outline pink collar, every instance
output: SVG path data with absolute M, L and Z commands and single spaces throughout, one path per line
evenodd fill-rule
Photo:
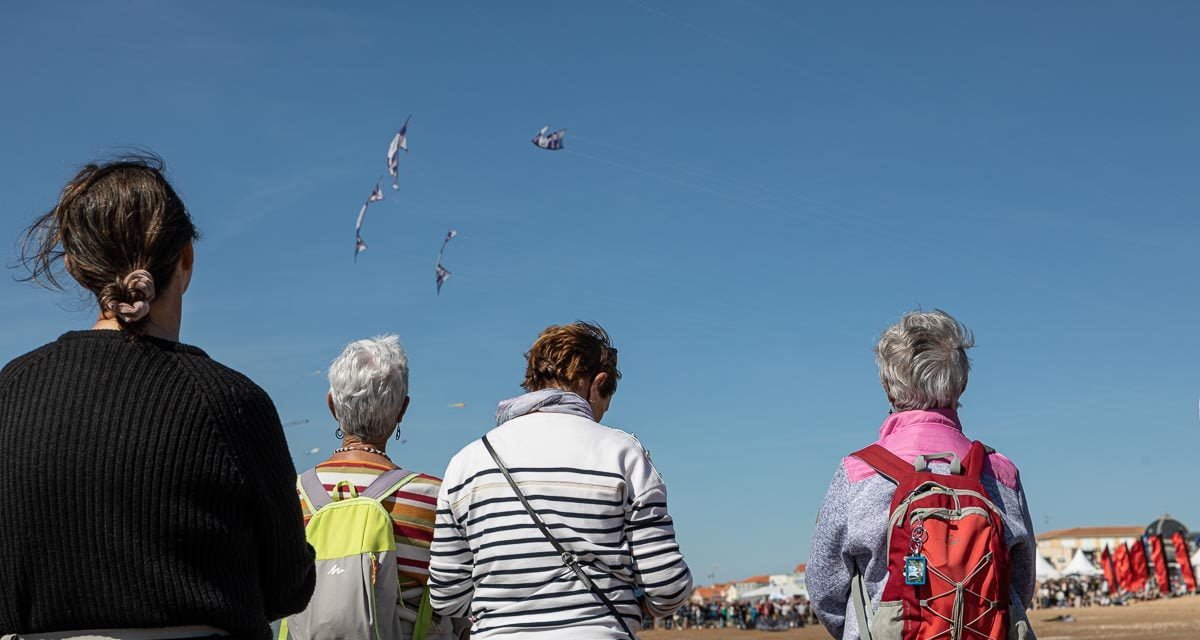
M 878 443 L 907 462 L 912 462 L 917 455 L 952 451 L 961 458 L 965 456 L 971 445 L 971 440 L 963 434 L 962 427 L 956 409 L 929 409 L 899 412 L 891 415 L 880 426 Z M 1010 488 L 1017 487 L 1019 481 L 1016 468 L 1008 459 L 999 454 L 991 454 L 985 471 Z M 874 476 L 875 472 L 858 458 L 848 457 L 842 462 L 852 483 Z
M 915 428 L 938 427 L 951 429 L 961 434 L 962 428 L 956 409 L 927 409 L 898 412 L 889 415 L 880 428 L 879 433 L 881 442 L 886 440 L 894 434 L 898 435 L 903 431 Z

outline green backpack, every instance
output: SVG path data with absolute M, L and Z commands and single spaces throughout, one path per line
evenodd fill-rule
M 307 609 L 285 619 L 281 624 L 279 639 L 310 640 L 401 640 L 410 637 L 414 640 L 424 640 L 433 620 L 428 587 L 424 588 L 419 609 L 415 614 L 398 602 L 398 577 L 392 519 L 380 501 L 420 475 L 397 469 L 385 472 L 359 495 L 350 481 L 338 482 L 332 499 L 313 468 L 300 475 L 301 490 L 314 512 L 306 528 L 306 538 L 316 551 L 316 587 Z M 404 626 L 412 629 L 411 636 L 406 636 Z M 351 497 L 341 498 L 343 487 Z

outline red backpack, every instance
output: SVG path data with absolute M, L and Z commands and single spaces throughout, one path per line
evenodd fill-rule
M 1003 640 L 1009 637 L 1010 576 L 1002 513 L 986 494 L 980 480 L 989 449 L 975 441 L 963 462 L 951 453 L 921 455 L 911 465 L 876 443 L 852 454 L 898 485 L 889 510 L 887 577 L 879 606 L 870 620 L 866 615 L 870 603 L 860 577 L 855 577 L 852 595 L 862 638 L 909 640 Z M 951 463 L 951 475 L 934 474 L 928 470 L 927 460 L 948 459 Z

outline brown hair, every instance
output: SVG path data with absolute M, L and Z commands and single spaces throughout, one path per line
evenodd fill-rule
M 103 311 L 120 304 L 133 304 L 144 298 L 144 292 L 130 285 L 127 276 L 138 270 L 149 271 L 155 288 L 161 292 L 169 287 L 182 252 L 199 235 L 183 203 L 164 176 L 164 163 L 158 156 L 148 153 L 139 153 L 104 162 L 88 164 L 64 187 L 56 205 L 27 228 L 22 244 L 20 262 L 30 273 L 25 279 L 51 289 L 62 289 L 55 272 L 60 258 L 70 276 L 94 295 Z M 118 318 L 124 328 L 139 334 L 146 319 L 128 323 Z
M 616 390 L 621 374 L 617 367 L 618 354 L 605 330 L 598 325 L 581 321 L 565 325 L 553 325 L 543 330 L 531 348 L 526 354 L 527 367 L 522 387 L 530 392 L 552 387 L 573 387 L 582 382 L 587 383 L 599 373 L 608 373 L 608 379 L 599 392 L 606 397 L 611 396 Z

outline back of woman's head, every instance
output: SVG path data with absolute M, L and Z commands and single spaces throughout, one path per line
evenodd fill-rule
M 608 397 L 615 393 L 621 374 L 618 368 L 618 350 L 613 347 L 609 336 L 603 328 L 593 323 L 578 321 L 567 325 L 552 325 L 544 330 L 526 354 L 527 368 L 522 387 L 531 392 L 553 387 L 569 390 L 581 384 L 587 384 L 600 373 L 607 373 L 607 379 L 600 390 L 601 396 Z
M 169 288 L 184 248 L 199 236 L 185 206 L 164 176 L 163 161 L 155 155 L 143 154 L 85 166 L 63 189 L 57 204 L 27 229 L 20 257 L 32 280 L 50 288 L 61 289 L 56 273 L 59 259 L 70 276 L 95 296 L 102 313 L 110 313 L 126 329 L 137 333 L 145 323 L 151 299 Z
M 389 334 L 350 343 L 329 367 L 328 378 L 330 385 L 329 393 L 340 428 L 347 434 L 370 441 L 384 440 L 395 427 L 408 395 L 409 371 L 407 355 L 397 336 Z
M 966 352 L 975 345 L 973 334 L 964 325 L 942 310 L 935 310 L 930 312 L 918 311 L 909 312 L 880 336 L 875 351 L 880 378 L 895 410 L 900 411 L 927 409 L 953 409 L 959 406 L 959 398 L 967 386 L 970 368 L 970 360 Z

